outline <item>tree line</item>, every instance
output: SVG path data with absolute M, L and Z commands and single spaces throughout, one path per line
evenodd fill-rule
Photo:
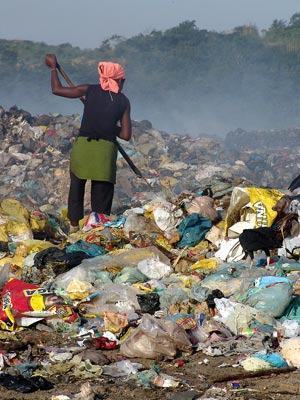
M 16 104 L 35 113 L 80 111 L 80 105 L 50 96 L 49 85 L 49 73 L 43 63 L 45 54 L 50 52 L 55 53 L 74 81 L 80 83 L 97 83 L 97 61 L 102 60 L 110 60 L 122 63 L 127 71 L 126 91 L 132 103 L 134 118 L 148 119 L 160 128 L 191 133 L 197 135 L 203 133 L 221 134 L 238 127 L 249 129 L 298 125 L 300 121 L 299 85 L 300 81 L 300 13 L 293 15 L 289 21 L 275 20 L 270 27 L 261 33 L 255 26 L 241 26 L 226 32 L 207 31 L 198 27 L 194 21 L 186 21 L 170 29 L 163 31 L 155 30 L 148 34 L 142 34 L 129 38 L 114 36 L 100 43 L 97 49 L 81 49 L 67 43 L 56 46 L 28 41 L 0 40 L 0 104 L 7 106 Z

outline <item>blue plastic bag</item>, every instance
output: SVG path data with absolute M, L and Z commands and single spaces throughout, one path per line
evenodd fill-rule
M 272 276 L 264 276 L 259 278 L 258 278 L 256 282 L 256 286 L 260 288 L 266 288 L 266 287 L 274 285 L 274 284 L 283 283 L 291 284 L 291 282 L 288 278 L 284 277 Z
M 288 367 L 288 365 L 284 358 L 279 354 L 277 353 L 270 353 L 258 352 L 253 355 L 253 357 L 258 358 L 270 364 L 272 367 L 277 368 L 281 368 Z
M 210 230 L 212 226 L 212 221 L 198 214 L 194 213 L 187 217 L 182 221 L 178 227 L 178 230 L 181 236 L 181 239 L 178 245 L 179 248 L 188 247 L 192 247 L 196 245 L 205 238 L 206 233 Z

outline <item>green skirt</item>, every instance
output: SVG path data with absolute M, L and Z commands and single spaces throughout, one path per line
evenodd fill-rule
M 107 181 L 112 183 L 116 183 L 116 163 L 118 151 L 116 144 L 109 141 L 100 139 L 87 141 L 89 140 L 85 137 L 80 136 L 76 138 L 72 148 L 70 163 L 70 169 L 72 173 L 81 179 L 103 181 Z

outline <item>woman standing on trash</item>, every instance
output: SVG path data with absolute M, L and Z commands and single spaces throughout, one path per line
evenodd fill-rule
M 116 63 L 108 62 L 98 62 L 99 84 L 93 85 L 84 84 L 73 87 L 63 87 L 58 76 L 56 55 L 48 54 L 45 59 L 45 63 L 51 70 L 51 85 L 53 94 L 68 98 L 76 98 L 85 97 L 84 111 L 79 132 L 72 149 L 70 164 L 70 187 L 68 201 L 68 215 L 71 225 L 71 231 L 75 232 L 79 226 L 79 221 L 84 215 L 84 196 L 86 180 L 91 180 L 91 211 L 109 215 L 111 211 L 116 175 L 117 146 L 115 142 L 117 137 L 129 141 L 132 134 L 130 111 L 130 102 L 122 92 L 125 79 L 125 72 L 122 66 Z

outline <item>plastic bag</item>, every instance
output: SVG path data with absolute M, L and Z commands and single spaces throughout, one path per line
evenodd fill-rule
M 257 320 L 259 323 L 269 325 L 275 325 L 275 320 L 268 315 L 256 309 L 246 305 L 239 303 L 234 302 L 228 299 L 224 298 L 221 299 L 215 298 L 215 303 L 219 314 L 217 318 L 219 320 L 223 323 L 236 335 L 241 334 L 246 330 L 253 321 Z
M 0 267 L 7 265 L 23 268 L 25 259 L 23 256 L 19 255 L 16 255 L 12 257 L 5 257 L 1 259 L 0 260 Z
M 226 218 L 226 225 L 225 230 L 227 235 L 228 228 L 241 220 L 249 222 L 252 224 L 252 228 L 261 227 L 269 227 L 277 216 L 277 212 L 272 210 L 272 208 L 283 195 L 280 191 L 274 189 L 258 188 L 254 187 L 246 188 L 237 187 L 233 190 Z
M 139 282 L 144 282 L 148 280 L 147 276 L 141 272 L 138 268 L 128 267 L 126 267 L 115 277 L 114 282 L 115 284 L 128 283 L 133 284 Z
M 292 338 L 283 341 L 281 344 L 281 353 L 289 365 L 290 366 L 300 368 L 300 336 Z
M 85 222 L 83 228 L 81 229 L 85 232 L 86 232 L 94 228 L 96 228 L 103 225 L 108 222 L 110 222 L 110 219 L 104 214 L 99 213 L 95 212 L 91 212 L 89 216 Z
M 258 278 L 255 282 L 255 286 L 262 289 L 265 288 L 272 286 L 276 284 L 282 283 L 286 283 L 291 285 L 291 281 L 290 279 L 286 277 L 270 276 L 267 275 L 260 278 Z
M 169 375 L 158 372 L 153 368 L 152 369 L 143 371 L 138 373 L 137 374 L 137 380 L 139 384 L 146 388 L 156 387 L 173 388 L 178 387 L 180 383 L 178 380 Z
M 42 232 L 45 230 L 47 223 L 47 219 L 48 221 L 47 215 L 38 210 L 34 210 L 30 215 L 30 227 L 33 232 Z
M 248 292 L 246 304 L 251 306 L 258 310 L 265 312 L 269 315 L 273 317 L 280 317 L 284 312 L 291 300 L 293 291 L 291 283 L 278 283 L 272 285 L 260 288 L 251 288 Z
M 240 261 L 244 258 L 245 254 L 241 245 L 238 238 L 233 239 L 223 240 L 222 240 L 219 245 L 219 250 L 215 253 L 215 257 L 218 258 L 223 261 L 231 262 L 235 262 Z
M 282 248 L 281 247 L 278 251 L 278 255 L 280 256 L 287 257 L 291 258 L 291 254 L 293 254 L 293 250 L 295 252 L 299 252 L 300 244 L 300 235 L 299 235 L 295 237 L 287 237 L 283 239 Z
M 143 365 L 138 363 L 133 363 L 129 360 L 121 360 L 123 361 L 116 362 L 109 365 L 103 366 L 103 373 L 104 375 L 108 375 L 114 377 L 123 377 L 137 374 L 138 370 L 143 368 Z
M 1 201 L 1 208 L 4 214 L 8 216 L 12 217 L 17 220 L 28 223 L 29 217 L 29 213 L 27 209 L 17 200 L 13 199 L 5 199 Z
M 123 313 L 130 313 L 140 309 L 140 307 L 137 299 L 136 292 L 130 287 L 124 285 L 112 284 L 103 284 L 101 292 L 97 293 L 98 295 L 94 297 L 87 303 L 82 304 L 83 310 L 84 308 L 86 314 L 100 316 L 106 311 L 110 312 Z
M 225 269 L 217 272 L 213 274 L 209 275 L 201 282 L 202 286 L 206 288 L 211 290 L 218 289 L 222 291 L 226 297 L 228 297 L 236 293 L 240 290 L 242 283 L 242 279 L 238 276 L 233 275 Z
M 6 231 L 8 235 L 9 240 L 13 241 L 14 242 L 22 242 L 28 240 L 33 239 L 33 235 L 31 230 L 27 222 L 23 222 L 19 220 L 13 219 L 11 219 L 7 222 L 6 227 Z
M 66 247 L 66 253 L 82 252 L 86 253 L 89 257 L 94 257 L 102 255 L 106 252 L 104 248 L 95 244 L 86 242 L 82 240 L 80 240 Z
M 288 365 L 281 355 L 276 353 L 267 353 L 262 351 L 254 354 L 253 357 L 258 358 L 269 363 L 273 368 L 283 368 L 288 366 Z
M 295 320 L 299 322 L 300 324 L 300 297 L 299 295 L 294 297 L 285 310 L 283 316 L 282 314 L 282 319 Z
M 16 318 L 29 311 L 41 311 L 45 309 L 45 299 L 44 297 L 47 292 L 44 288 L 42 288 L 37 285 L 29 284 L 20 280 L 12 279 L 3 286 L 1 295 L 2 301 L 0 313 L 0 328 L 5 330 L 14 331 L 16 323 Z
M 199 197 L 196 197 L 187 208 L 187 212 L 190 214 L 195 213 L 200 214 L 204 217 L 210 219 L 211 221 L 215 221 L 216 220 L 218 216 L 217 212 L 214 207 L 214 200 L 211 198 L 207 196 L 203 196 Z
M 194 264 L 191 267 L 192 270 L 201 270 L 210 272 L 218 267 L 219 262 L 218 260 L 214 258 L 209 258 L 211 259 L 202 259 L 198 261 Z
M 263 360 L 259 358 L 253 357 L 247 357 L 246 359 L 240 362 L 241 366 L 247 371 L 255 372 L 258 371 L 271 369 L 273 367 L 268 362 Z
M 0 232 L 1 241 L 5 241 L 9 240 L 15 242 L 21 242 L 29 239 L 33 239 L 33 235 L 30 228 L 29 223 L 29 213 L 27 209 L 18 201 L 13 199 L 6 199 L 1 202 L 1 207 L 0 209 L 3 216 L 0 223 L 1 227 Z
M 194 246 L 204 239 L 206 234 L 212 226 L 212 221 L 195 213 L 190 215 L 183 220 L 178 227 L 178 230 L 181 236 L 181 240 L 178 244 L 178 248 L 182 248 L 186 246 L 190 247 Z
M 80 264 L 84 259 L 88 258 L 87 254 L 83 252 L 74 252 L 66 254 L 65 250 L 61 250 L 56 247 L 51 247 L 37 253 L 34 258 L 34 265 L 37 269 L 41 269 L 50 268 L 54 271 L 55 275 L 59 273 L 63 272 Z
M 192 287 L 190 293 L 190 298 L 195 300 L 201 303 L 202 302 L 204 302 L 207 298 L 207 297 L 210 292 L 211 291 L 207 288 L 202 286 L 201 283 L 198 283 L 193 286 Z
M 150 279 L 156 279 L 158 280 L 162 278 L 171 274 L 172 270 L 172 269 L 169 265 L 162 263 L 164 262 L 159 261 L 158 257 L 156 258 L 152 258 L 143 260 L 138 263 L 138 267 L 137 267 L 139 271 Z
M 137 297 L 141 310 L 142 313 L 154 314 L 156 311 L 160 310 L 160 298 L 158 294 L 156 293 L 147 293 L 145 294 L 138 294 Z
M 28 240 L 22 241 L 22 247 L 23 245 L 26 249 L 26 255 L 33 253 L 39 252 L 43 250 L 47 249 L 51 247 L 56 247 L 50 242 L 39 240 L 31 239 L 33 240 Z
M 191 344 L 185 332 L 182 328 L 172 321 L 159 320 L 145 313 L 139 326 L 138 326 L 121 346 L 120 350 L 122 355 L 131 358 L 139 357 L 142 358 L 158 359 L 164 356 L 171 357 L 173 358 L 179 350 L 186 352 L 191 349 Z
M 100 287 L 102 284 L 113 283 L 113 274 L 110 273 L 106 271 L 99 271 L 97 275 L 97 279 L 94 282 L 94 286 L 96 287 Z
M 163 262 L 168 265 L 170 264 L 169 259 L 160 251 L 154 246 L 143 248 L 135 248 L 122 250 L 112 253 L 84 260 L 80 265 L 63 274 L 57 276 L 54 282 L 54 286 L 60 288 L 65 288 L 71 280 L 75 279 L 92 283 L 102 278 L 104 270 L 115 273 L 120 272 L 125 267 L 136 267 L 139 261 L 149 258 L 155 258 L 156 256 Z
M 175 313 L 177 314 L 172 313 L 167 316 L 166 319 L 171 321 L 176 322 L 176 324 L 182 327 L 185 331 L 189 330 L 194 329 L 197 327 L 197 323 L 193 314 L 183 313 Z
M 153 221 L 146 219 L 143 215 L 139 215 L 135 213 L 131 212 L 128 216 L 124 225 L 123 230 L 126 236 L 129 238 L 131 233 L 138 234 L 150 234 L 154 232 L 160 232 L 156 225 L 155 225 Z
M 188 302 L 189 298 L 189 297 L 188 293 L 184 290 L 178 287 L 168 287 L 167 289 L 163 291 L 160 297 L 160 303 L 162 308 L 168 309 L 171 305 L 178 304 L 185 302 Z
M 0 268 L 0 289 L 2 289 L 5 283 L 10 279 L 11 275 L 10 267 L 7 265 L 6 265 Z
M 175 211 L 176 206 L 170 203 L 166 202 L 165 202 L 155 206 L 153 210 L 153 217 L 156 224 L 163 232 L 167 231 L 171 231 L 175 229 L 178 224 L 183 213 L 181 209 Z
M 50 390 L 54 388 L 53 384 L 48 381 L 44 378 L 40 376 L 34 376 L 28 379 L 21 376 L 16 376 L 5 373 L 0 373 L 0 385 L 4 387 L 9 390 L 12 390 L 23 393 L 31 393 L 40 390 Z
M 69 298 L 73 300 L 81 300 L 87 297 L 92 291 L 92 285 L 86 282 L 83 282 L 73 279 L 66 288 L 66 293 Z
M 201 282 L 202 286 L 203 286 L 212 290 L 214 289 L 218 289 L 222 291 L 226 297 L 232 296 L 233 295 L 239 300 L 241 296 L 245 296 L 249 288 L 254 282 L 257 278 L 270 273 L 266 270 L 261 268 L 248 268 L 247 265 L 235 263 L 233 264 L 225 264 L 218 270 L 212 274 L 205 277 L 205 279 Z
M 128 316 L 125 314 L 118 313 L 112 312 L 105 312 L 103 313 L 104 325 L 104 329 L 110 333 L 110 335 L 113 334 L 117 334 L 121 333 L 122 330 L 128 326 Z M 107 332 L 105 334 L 107 337 Z M 112 339 L 114 338 L 109 338 Z
M 282 327 L 284 332 L 284 337 L 286 338 L 290 338 L 300 336 L 300 325 L 297 321 L 293 320 L 286 320 L 282 323 Z
M 6 226 L 5 224 L 1 224 L 0 227 L 0 242 L 8 242 L 9 239 L 6 231 Z

